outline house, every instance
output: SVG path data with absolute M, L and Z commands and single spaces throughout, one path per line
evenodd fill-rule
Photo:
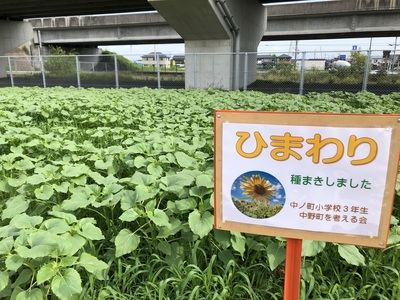
M 157 61 L 156 60 L 158 56 L 158 58 L 160 67 L 169 68 L 170 68 L 171 64 L 171 62 L 170 57 L 160 52 L 149 52 L 151 53 L 141 56 L 141 62 L 143 66 L 155 66 L 157 65 Z
M 184 67 L 185 65 L 185 56 L 183 55 L 174 55 L 172 58 L 171 63 L 172 61 L 172 65 L 176 65 L 178 67 Z
M 257 67 L 260 68 L 264 68 L 269 69 L 275 67 L 276 63 L 276 55 L 257 55 Z

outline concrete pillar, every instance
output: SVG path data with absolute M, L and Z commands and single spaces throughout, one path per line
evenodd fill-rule
M 12 50 L 28 43 L 33 39 L 33 31 L 32 26 L 29 22 L 19 21 L 12 21 L 0 20 L 0 56 L 4 56 L 8 52 L 12 51 Z M 0 59 L 0 78 L 6 77 L 6 73 L 7 59 Z
M 266 10 L 258 0 L 190 0 L 148 0 L 185 41 L 185 48 L 186 88 L 216 88 L 228 90 L 243 88 L 244 82 L 249 84 L 255 80 L 256 70 L 256 57 L 257 47 L 266 29 Z M 245 80 L 244 52 L 253 52 L 248 58 L 249 66 L 247 70 L 247 76 Z

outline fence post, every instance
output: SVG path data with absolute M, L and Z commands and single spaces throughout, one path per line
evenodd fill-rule
M 42 75 L 43 87 L 46 88 L 46 81 L 45 70 L 44 66 L 43 57 L 40 55 L 39 57 L 41 68 Z
M 161 87 L 160 69 L 159 55 L 160 54 L 156 53 L 156 59 L 157 75 L 157 84 L 159 90 Z
M 79 59 L 78 55 L 74 56 L 76 57 L 76 65 L 77 79 L 77 83 L 79 89 L 81 87 L 80 76 L 80 68 Z
M 302 56 L 300 72 L 300 81 L 299 94 L 302 95 L 303 95 L 304 91 L 304 82 L 305 64 L 305 60 L 306 52 L 302 52 Z
M 197 88 L 197 53 L 194 53 L 194 75 L 193 73 L 194 77 L 194 80 L 193 85 L 194 83 L 194 88 Z
M 119 81 L 118 70 L 118 66 L 117 55 L 114 55 L 114 60 L 115 74 L 115 78 L 116 88 L 119 88 Z
M 12 69 L 11 59 L 8 55 L 7 59 L 8 57 L 8 62 L 10 74 L 11 86 L 14 87 L 14 83 Z
M 364 74 L 363 80 L 362 91 L 367 91 L 368 79 L 369 73 L 369 69 L 371 58 L 371 50 L 368 50 L 367 53 L 367 57 L 365 65 Z
M 243 91 L 246 91 L 247 89 L 248 70 L 248 52 L 245 53 L 244 62 L 244 82 Z

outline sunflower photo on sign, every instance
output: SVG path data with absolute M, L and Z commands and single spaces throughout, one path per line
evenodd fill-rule
M 237 209 L 242 213 L 251 218 L 262 219 L 273 217 L 281 211 L 284 205 L 286 197 L 284 188 L 277 178 L 268 173 L 260 171 L 249 171 L 239 176 L 232 185 L 231 192 L 232 201 Z

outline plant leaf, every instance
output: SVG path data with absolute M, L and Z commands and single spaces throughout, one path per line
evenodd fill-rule
M 155 211 L 148 211 L 147 214 L 151 221 L 152 221 L 158 226 L 172 227 L 171 226 L 171 224 L 169 222 L 169 218 L 167 214 L 162 210 L 158 209 L 153 210 Z
M 51 283 L 51 289 L 56 296 L 63 300 L 70 300 L 73 296 L 82 292 L 81 279 L 79 273 L 73 269 L 69 268 L 65 270 L 60 274 L 55 276 Z
M 184 168 L 195 167 L 197 163 L 196 159 L 193 158 L 187 155 L 186 153 L 178 151 L 178 152 L 175 153 L 175 156 L 179 165 Z
M 200 213 L 197 209 L 195 210 L 189 214 L 189 225 L 193 233 L 197 234 L 201 239 L 205 236 L 211 231 L 213 227 L 214 219 L 213 215 L 208 211 L 206 211 L 202 216 Z
M 98 280 L 103 280 L 105 279 L 102 273 L 102 271 L 103 271 L 108 268 L 108 265 L 104 262 L 89 254 L 85 252 L 83 252 L 80 258 L 79 263 L 90 273 L 94 274 Z
M 131 222 L 137 219 L 140 215 L 136 212 L 134 208 L 131 208 L 127 210 L 119 217 L 120 220 L 128 222 Z
M 41 200 L 46 200 L 50 199 L 54 192 L 52 186 L 48 184 L 45 184 L 36 189 L 35 190 L 34 192 L 36 197 Z
M 43 300 L 44 296 L 42 291 L 38 288 L 34 288 L 26 291 L 22 291 L 19 293 L 17 295 L 15 299 L 16 300 Z
M 315 256 L 316 255 L 324 250 L 326 244 L 325 242 L 310 240 L 303 240 L 302 243 L 302 256 L 311 257 Z
M 44 265 L 38 270 L 37 275 L 37 282 L 39 285 L 45 282 L 45 281 L 49 281 L 56 275 L 59 270 L 58 266 L 55 262 L 51 262 Z
M 241 254 L 242 257 L 242 259 L 245 251 L 245 240 L 246 240 L 244 236 L 242 236 L 240 232 L 231 231 L 232 236 L 231 237 L 231 243 L 233 248 Z
M 7 271 L 1 271 L 0 274 L 0 291 L 1 291 L 6 288 L 6 287 L 8 284 L 9 279 L 9 275 Z
M 267 254 L 269 265 L 271 271 L 275 270 L 284 260 L 285 262 L 286 253 L 285 248 L 281 247 L 277 244 L 273 242 L 270 242 L 267 247 Z
M 126 254 L 130 253 L 135 250 L 138 246 L 140 241 L 140 237 L 137 235 L 133 233 L 128 229 L 122 229 L 118 234 L 115 239 L 116 253 L 116 257 L 119 257 Z
M 25 195 L 19 195 L 9 199 L 6 203 L 7 207 L 2 211 L 2 220 L 9 219 L 10 219 L 23 213 L 29 208 L 29 201 L 25 199 Z
M 338 251 L 341 257 L 347 261 L 350 264 L 357 266 L 364 266 L 365 264 L 365 260 L 364 256 L 360 253 L 357 247 L 353 245 L 343 245 L 339 244 L 338 247 Z

